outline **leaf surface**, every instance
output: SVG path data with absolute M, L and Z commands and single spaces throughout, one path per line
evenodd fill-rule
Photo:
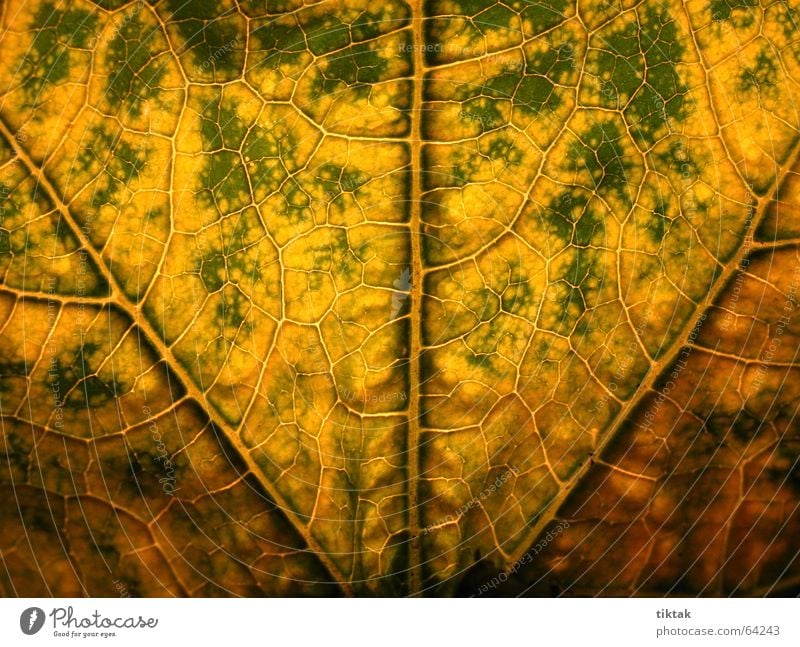
M 798 411 L 799 163 L 800 43 L 795 3 L 482 2 L 468 0 L 315 2 L 157 2 L 5 0 L 0 35 L 0 414 L 3 426 L 2 589 L 6 595 L 233 595 L 764 594 L 796 588 Z

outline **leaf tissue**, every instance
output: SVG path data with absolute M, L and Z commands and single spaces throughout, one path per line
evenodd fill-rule
M 770 595 L 799 591 L 800 472 L 800 2 L 764 0 L 504 0 L 4 0 L 0 1 L 0 593 L 7 596 L 138 596 Z

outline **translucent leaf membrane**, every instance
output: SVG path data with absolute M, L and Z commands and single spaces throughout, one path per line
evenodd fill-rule
M 11 0 L 0 9 L 0 418 L 3 442 L 0 590 L 9 595 L 546 595 L 768 594 L 796 588 L 797 479 L 798 219 L 798 21 L 795 3 L 478 2 L 473 0 L 302 2 Z

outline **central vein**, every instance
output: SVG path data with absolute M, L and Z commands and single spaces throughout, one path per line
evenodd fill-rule
M 422 3 L 416 0 L 412 3 L 413 63 L 413 100 L 411 114 L 410 160 L 411 168 L 410 225 L 411 257 L 409 380 L 408 483 L 408 500 L 410 541 L 409 554 L 409 593 L 416 596 L 421 589 L 420 556 L 420 516 L 418 495 L 420 458 L 419 452 L 420 432 L 420 369 L 422 293 L 421 227 L 422 159 L 421 127 L 423 103 L 423 32 Z

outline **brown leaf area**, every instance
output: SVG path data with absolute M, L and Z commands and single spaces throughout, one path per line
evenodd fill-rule
M 0 494 L 0 592 L 7 596 L 782 595 L 798 592 L 800 351 L 800 12 L 796 2 L 642 2 L 325 0 L 321 2 L 8 0 L 0 2 Z
M 640 595 L 733 595 L 792 594 L 796 589 L 796 538 L 800 521 L 796 494 L 798 470 L 798 390 L 797 355 L 800 327 L 793 319 L 800 277 L 800 260 L 795 246 L 791 245 L 774 250 L 754 252 L 704 320 L 692 344 L 683 347 L 674 365 L 644 399 L 619 434 L 599 459 L 594 460 L 578 490 L 569 498 L 558 516 L 569 524 L 540 562 L 528 585 L 568 586 L 573 594 Z M 796 268 L 788 276 L 785 267 Z

